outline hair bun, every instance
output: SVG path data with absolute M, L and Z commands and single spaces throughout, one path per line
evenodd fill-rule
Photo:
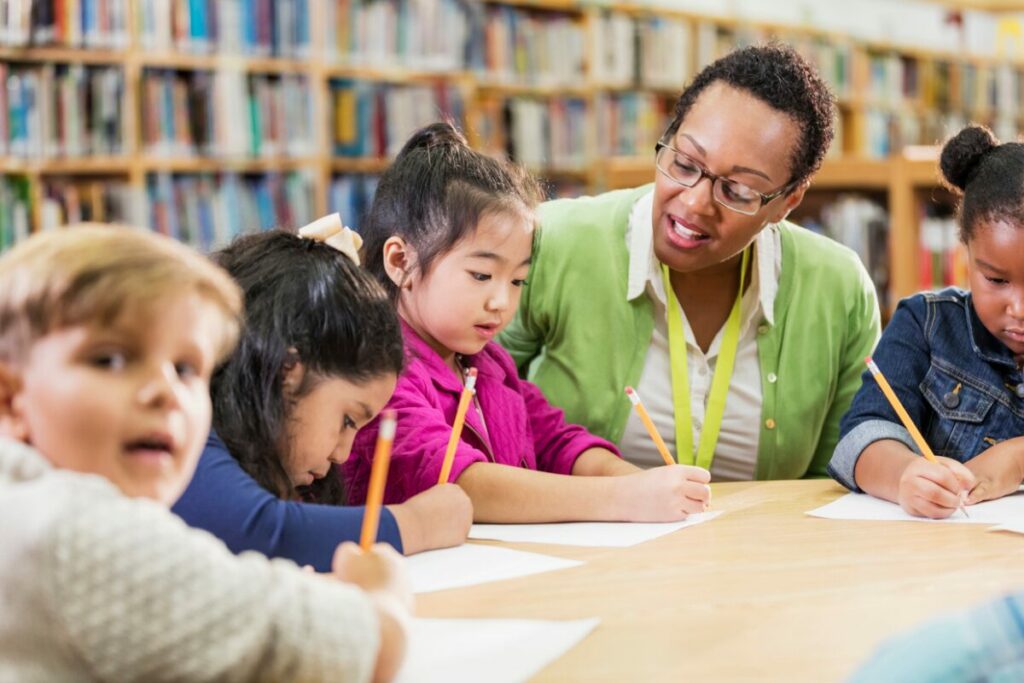
M 963 191 L 971 179 L 979 163 L 986 154 L 999 146 L 999 141 L 989 128 L 979 125 L 971 125 L 964 128 L 944 144 L 940 158 L 940 167 L 945 178 L 949 184 Z
M 443 146 L 461 146 L 468 147 L 468 143 L 464 136 L 448 120 L 431 124 L 417 130 L 409 139 L 398 154 L 399 159 L 415 149 L 421 148 L 428 149 Z

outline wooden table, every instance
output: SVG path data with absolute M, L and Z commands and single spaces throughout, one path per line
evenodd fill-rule
M 884 638 L 940 613 L 965 607 L 1008 590 L 1024 590 L 1024 538 L 1015 534 L 987 531 L 987 525 L 836 521 L 808 517 L 804 513 L 845 493 L 832 481 L 780 481 L 713 484 L 713 508 L 725 512 L 715 520 L 630 548 L 618 549 L 519 544 L 512 547 L 587 561 L 583 566 L 533 576 L 418 596 L 417 615 L 429 617 L 572 619 L 600 616 L 600 626 L 576 647 L 542 671 L 535 681 L 704 681 L 838 681 L 848 675 Z

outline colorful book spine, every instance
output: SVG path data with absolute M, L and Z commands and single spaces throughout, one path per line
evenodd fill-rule
M 277 227 L 296 228 L 314 220 L 312 176 L 304 171 L 285 174 L 270 173 L 253 175 L 241 175 L 233 173 L 213 174 L 152 174 L 148 177 L 142 212 L 145 222 L 158 231 L 181 240 L 203 251 L 219 248 L 240 234 Z
M 344 157 L 388 157 L 396 154 L 406 139 L 418 128 L 443 118 L 451 118 L 460 128 L 465 126 L 465 109 L 460 90 L 442 81 L 432 85 L 397 85 L 355 80 L 333 80 L 330 86 L 330 115 L 334 155 Z

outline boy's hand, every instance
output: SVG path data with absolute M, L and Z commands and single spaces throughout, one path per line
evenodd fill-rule
M 665 522 L 685 519 L 689 514 L 703 512 L 708 508 L 711 495 L 709 485 L 710 473 L 702 468 L 677 464 L 658 467 L 617 478 L 622 484 L 622 518 L 628 521 L 641 522 Z
M 972 489 L 976 484 L 974 474 L 959 462 L 945 457 L 938 457 L 937 462 L 933 463 L 922 457 L 916 457 L 904 469 L 899 481 L 898 504 L 911 515 L 935 519 L 943 519 L 949 517 L 961 505 L 961 493 Z
M 972 504 L 1001 497 L 1016 492 L 1024 477 L 1024 436 L 1000 442 L 965 463 L 966 468 L 974 474 L 976 483 L 971 490 L 966 502 Z
M 459 485 L 447 483 L 432 487 L 399 505 L 389 506 L 399 528 L 405 554 L 410 555 L 423 551 L 460 545 L 466 540 L 473 519 L 473 506 L 468 496 Z
M 336 579 L 357 585 L 369 593 L 392 599 L 407 609 L 411 609 L 413 602 L 410 582 L 403 558 L 389 545 L 382 543 L 375 544 L 369 552 L 363 552 L 356 543 L 346 542 L 338 546 L 333 558 L 331 575 Z

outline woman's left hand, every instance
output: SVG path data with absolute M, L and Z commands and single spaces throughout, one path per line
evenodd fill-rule
M 970 492 L 966 502 L 969 505 L 988 500 L 999 498 L 1016 492 L 1024 479 L 1024 437 L 1016 437 L 996 444 L 964 464 L 976 476 L 977 484 Z

